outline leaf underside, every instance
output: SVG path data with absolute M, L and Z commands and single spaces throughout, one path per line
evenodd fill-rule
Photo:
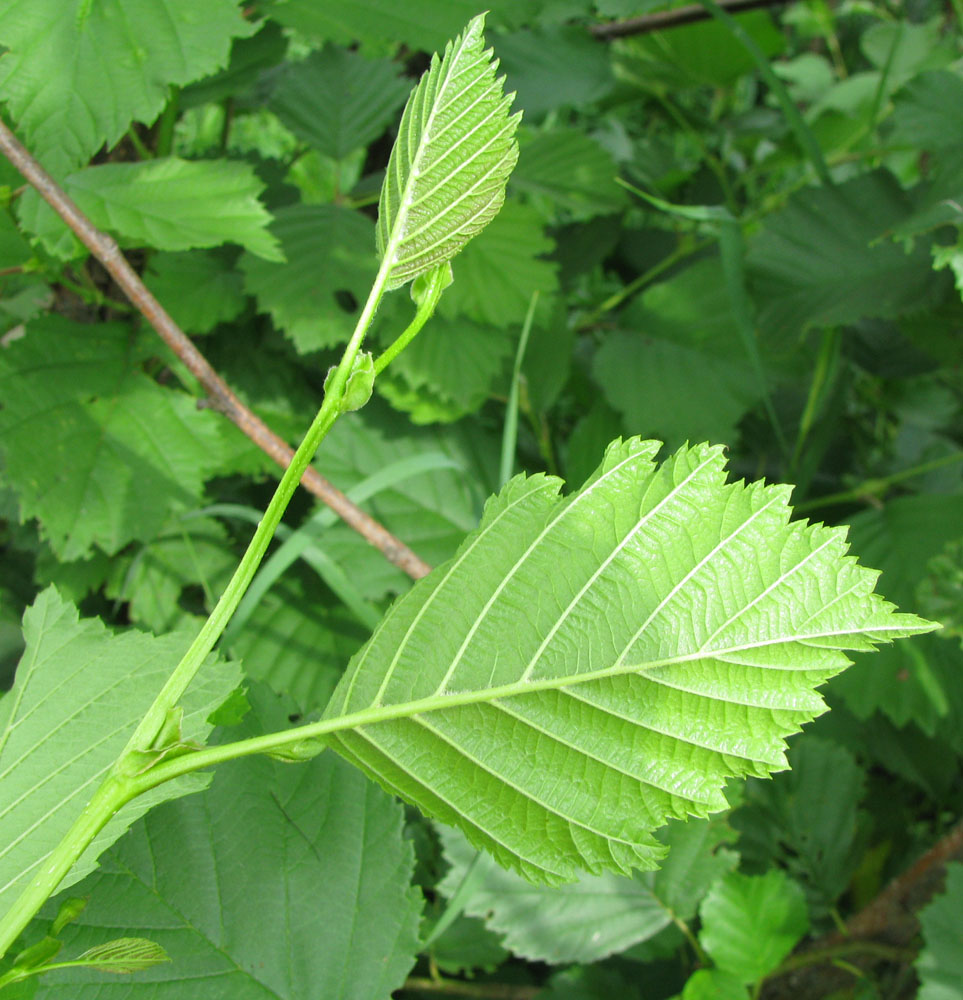
M 846 555 L 845 530 L 789 521 L 789 487 L 725 482 L 723 450 L 705 445 L 682 449 L 658 466 L 653 460 L 660 443 L 633 439 L 612 443 L 601 466 L 578 492 L 560 498 L 561 480 L 541 475 L 515 477 L 487 506 L 481 523 L 453 557 L 399 600 L 349 666 L 324 715 L 330 719 L 351 715 L 330 743 L 388 789 L 465 832 L 472 843 L 532 880 L 555 883 L 574 879 L 580 871 L 652 869 L 665 851 L 652 832 L 674 817 L 703 816 L 727 807 L 722 787 L 730 777 L 763 776 L 786 766 L 784 739 L 825 708 L 815 688 L 850 663 L 843 650 L 871 650 L 875 644 L 935 627 L 911 615 L 899 614 L 872 591 L 877 575 Z
M 503 202 L 506 183 L 519 154 L 514 136 L 520 116 L 507 114 L 514 95 L 503 95 L 503 78 L 496 78 L 497 62 L 483 46 L 484 15 L 478 15 L 454 41 L 447 44 L 442 60 L 436 55 L 406 105 L 381 192 L 377 236 L 378 254 L 391 261 L 385 288 L 393 289 L 451 258 L 494 217 Z

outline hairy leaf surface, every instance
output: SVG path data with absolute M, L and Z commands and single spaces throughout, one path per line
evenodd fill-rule
M 112 635 L 98 619 L 79 619 L 76 607 L 63 601 L 54 588 L 46 589 L 24 616 L 25 649 L 12 690 L 0 697 L 0 911 L 6 911 L 77 818 L 190 642 L 190 632 L 155 638 L 141 631 Z M 132 822 L 157 803 L 206 787 L 211 777 L 194 774 L 159 787 L 124 807 L 97 836 L 60 886 L 69 886 L 91 871 L 99 854 L 120 836 Z M 241 681 L 239 665 L 211 660 L 185 696 L 182 735 L 187 740 L 203 740 L 212 727 L 205 720 Z
M 954 863 L 947 866 L 945 890 L 921 911 L 920 920 L 925 946 L 916 963 L 916 970 L 921 982 L 919 1000 L 963 1000 L 963 865 Z
M 599 468 L 578 492 L 560 499 L 560 480 L 542 475 L 515 477 L 487 506 L 481 523 L 451 560 L 398 601 L 348 669 L 325 712 L 327 719 L 350 716 L 331 744 L 384 784 L 427 812 L 463 829 L 471 842 L 535 881 L 571 881 L 580 870 L 654 868 L 665 849 L 651 834 L 673 816 L 702 815 L 725 808 L 722 786 L 732 776 L 763 775 L 785 766 L 784 739 L 825 707 L 814 688 L 849 664 L 843 650 L 871 650 L 876 643 L 934 627 L 912 615 L 899 614 L 872 591 L 877 576 L 846 555 L 845 531 L 789 521 L 789 487 L 726 482 L 722 449 L 705 445 L 679 451 L 659 466 L 653 460 L 660 443 L 634 439 L 613 442 Z
M 503 81 L 495 76 L 498 63 L 483 46 L 484 14 L 471 20 L 463 33 L 447 45 L 443 59 L 436 55 L 406 105 L 381 192 L 377 237 L 378 253 L 391 263 L 386 288 L 395 288 L 452 257 L 495 216 L 504 199 L 505 185 L 519 154 L 514 135 L 520 116 L 507 114 L 513 97 L 503 95 Z

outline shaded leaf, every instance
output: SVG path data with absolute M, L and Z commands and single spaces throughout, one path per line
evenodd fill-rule
M 915 311 L 932 302 L 942 285 L 932 272 L 929 249 L 924 241 L 918 241 L 910 253 L 884 237 L 910 215 L 913 204 L 888 172 L 879 171 L 863 175 L 834 188 L 806 188 L 791 197 L 785 208 L 771 216 L 751 243 L 747 260 L 750 281 L 758 305 L 760 326 L 782 336 L 795 337 L 809 327 L 853 322 L 864 317 L 885 317 Z
M 580 130 L 573 128 L 557 128 L 537 133 L 522 144 L 519 163 L 510 180 L 513 189 L 562 209 L 575 219 L 585 219 L 619 210 L 626 202 L 625 191 L 614 182 L 618 171 L 612 156 L 600 144 Z
M 859 860 L 856 837 L 859 804 L 865 792 L 865 773 L 848 750 L 837 744 L 807 735 L 796 742 L 789 752 L 790 770 L 777 776 L 770 782 L 751 781 L 747 784 L 745 804 L 732 815 L 732 825 L 740 830 L 739 849 L 744 864 L 757 873 L 778 864 L 798 880 L 805 890 L 810 911 L 815 918 L 824 916 L 847 887 Z
M 785 766 L 784 738 L 823 709 L 814 688 L 848 664 L 842 649 L 867 650 L 882 641 L 934 627 L 910 615 L 899 615 L 871 591 L 877 575 L 847 557 L 843 531 L 788 521 L 787 487 L 726 483 L 721 448 L 704 446 L 681 450 L 658 466 L 653 461 L 659 442 L 614 441 L 597 471 L 579 491 L 561 500 L 559 479 L 518 476 L 487 504 L 482 521 L 449 563 L 437 569 L 398 601 L 350 665 L 324 714 L 328 721 L 350 716 L 343 729 L 332 727 L 331 746 L 427 813 L 462 828 L 471 842 L 537 882 L 571 881 L 579 870 L 654 868 L 665 851 L 651 833 L 671 818 L 725 809 L 722 786 L 730 776 L 762 775 Z
M 556 264 L 543 258 L 554 249 L 555 244 L 545 233 L 543 225 L 533 207 L 509 201 L 482 234 L 468 245 L 453 264 L 454 282 L 441 298 L 438 309 L 441 315 L 452 319 L 463 316 L 481 323 L 495 326 L 522 325 L 532 293 L 536 291 L 546 295 L 557 290 Z
M 669 852 L 660 871 L 640 873 L 630 879 L 611 873 L 583 877 L 576 883 L 557 887 L 537 886 L 500 867 L 486 854 L 479 855 L 471 878 L 480 880 L 478 887 L 466 902 L 465 913 L 484 918 L 487 926 L 504 937 L 504 945 L 515 954 L 531 960 L 553 963 L 593 962 L 649 939 L 677 919 L 689 920 L 711 883 L 737 863 L 739 857 L 730 850 L 716 850 L 723 841 L 733 839 L 733 833 L 721 823 L 708 821 L 674 822 L 659 834 Z M 457 892 L 477 854 L 462 833 L 448 826 L 438 829 L 450 870 L 437 888 L 450 899 Z
M 293 133 L 327 156 L 340 160 L 356 149 L 366 146 L 383 134 L 409 93 L 409 83 L 400 77 L 397 65 L 387 60 L 372 60 L 348 49 L 327 45 L 320 51 L 314 52 L 301 62 L 288 67 L 270 98 L 269 107 Z
M 241 313 L 245 304 L 241 275 L 217 256 L 203 251 L 177 253 L 160 253 L 151 257 L 148 270 L 144 277 L 145 284 L 158 299 L 177 324 L 185 331 L 193 333 L 207 333 L 219 323 L 232 321 Z
M 52 972 L 44 979 L 43 998 L 188 1000 L 217 996 L 240 1000 L 301 1000 L 312 997 L 334 1000 L 384 1000 L 402 983 L 415 958 L 421 894 L 410 886 L 413 852 L 402 836 L 403 810 L 332 754 L 295 766 L 253 757 L 219 769 L 209 793 L 153 812 L 105 857 L 101 871 L 82 886 L 91 901 L 77 923 L 63 934 L 68 948 L 83 948 L 144 927 L 172 959 L 128 981 L 95 980 L 77 969 Z M 224 734 L 233 740 L 285 727 L 289 708 L 261 690 L 251 691 L 254 710 L 242 726 Z
M 925 946 L 916 962 L 916 970 L 920 980 L 919 1000 L 961 1000 L 963 996 L 963 864 L 947 864 L 945 890 L 920 912 L 920 922 Z
M 512 355 L 514 346 L 509 331 L 464 320 L 435 317 L 392 363 L 390 369 L 377 380 L 376 387 L 391 403 L 394 408 L 407 412 L 414 423 L 446 422 L 458 419 L 478 409 L 488 397 L 493 384 Z
M 697 263 L 678 275 L 651 288 L 624 313 L 620 322 L 625 328 L 607 336 L 593 359 L 592 372 L 606 400 L 624 415 L 626 429 L 633 433 L 660 435 L 674 444 L 687 440 L 733 440 L 737 422 L 760 397 L 760 388 L 748 362 L 720 265 L 715 259 Z
M 339 205 L 313 205 L 295 204 L 278 209 L 271 230 L 279 239 L 287 263 L 281 265 L 246 254 L 241 261 L 247 291 L 255 296 L 260 310 L 270 314 L 274 323 L 288 335 L 302 354 L 348 341 L 376 272 L 376 261 L 371 249 L 373 232 L 372 222 L 361 213 Z
M 153 539 L 172 511 L 196 504 L 220 441 L 215 413 L 198 411 L 192 396 L 158 385 L 139 371 L 129 328 L 120 324 L 79 325 L 54 315 L 32 322 L 25 335 L 0 351 L 0 433 L 6 458 L 5 477 L 19 494 L 21 517 L 38 517 L 53 549 L 63 561 L 84 557 L 95 543 L 111 555 L 132 540 Z
M 0 863 L 0 910 L 6 911 L 66 833 L 96 789 L 193 638 L 183 633 L 155 638 L 143 632 L 110 633 L 98 619 L 80 619 L 74 605 L 63 602 L 54 588 L 46 589 L 24 615 L 25 648 L 12 690 L 0 697 Z M 95 868 L 98 856 L 153 805 L 206 787 L 211 776 L 192 774 L 160 786 L 126 805 L 97 836 L 59 887 L 67 888 Z M 183 739 L 202 742 L 211 729 L 206 719 L 240 682 L 239 666 L 212 659 L 206 663 L 184 698 Z

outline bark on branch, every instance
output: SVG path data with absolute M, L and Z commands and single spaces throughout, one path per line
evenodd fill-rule
M 162 307 L 127 261 L 112 238 L 96 228 L 62 189 L 17 139 L 4 122 L 0 121 L 0 150 L 51 206 L 109 273 L 131 302 L 198 380 L 208 395 L 210 406 L 225 415 L 256 445 L 281 467 L 287 467 L 295 451 L 239 399 Z M 347 524 L 383 553 L 387 559 L 414 579 L 422 578 L 431 568 L 386 528 L 362 510 L 310 466 L 302 478 L 301 484 L 338 514 Z
M 711 13 L 698 3 L 687 6 L 612 22 L 593 25 L 589 29 L 592 35 L 601 40 L 609 40 L 633 35 L 649 33 L 682 26 L 711 18 Z M 720 6 L 730 13 L 736 14 L 755 9 L 787 4 L 791 0 L 720 0 Z

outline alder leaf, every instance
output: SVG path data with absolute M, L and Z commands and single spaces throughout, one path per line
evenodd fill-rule
M 26 647 L 11 690 L 0 698 L 0 911 L 6 911 L 71 826 L 124 746 L 192 639 L 191 633 L 177 633 L 157 638 L 135 630 L 113 636 L 98 619 L 80 619 L 76 608 L 51 588 L 42 592 L 22 620 Z M 141 815 L 160 802 L 206 787 L 211 776 L 187 775 L 151 791 L 123 807 L 96 837 L 61 884 L 62 890 L 94 869 L 96 858 Z M 242 680 L 239 665 L 211 659 L 186 694 L 181 738 L 201 743 L 213 727 L 206 720 Z
M 394 289 L 452 257 L 495 216 L 503 201 L 507 179 L 518 157 L 518 148 L 514 135 L 521 114 L 507 114 L 514 95 L 503 95 L 503 80 L 495 77 L 498 62 L 483 47 L 484 14 L 473 17 L 462 34 L 447 45 L 442 60 L 435 53 L 429 68 L 408 100 L 388 165 L 380 199 L 377 239 L 378 253 L 391 264 L 385 288 Z
M 219 769 L 207 794 L 180 800 L 150 813 L 104 856 L 101 868 L 76 891 L 90 898 L 82 914 L 63 933 L 65 953 L 97 947 L 120 936 L 150 934 L 171 960 L 129 980 L 112 980 L 71 968 L 50 971 L 41 984 L 43 1000 L 381 1000 L 400 987 L 416 956 L 422 896 L 411 880 L 414 857 L 410 841 L 402 835 L 405 814 L 401 806 L 334 755 L 327 754 L 294 767 L 259 756 Z M 251 711 L 240 726 L 219 731 L 224 740 L 285 728 L 293 706 L 255 685 L 250 689 Z
M 789 487 L 726 482 L 722 447 L 704 445 L 682 449 L 657 466 L 658 442 L 631 439 L 611 444 L 601 465 L 577 493 L 560 498 L 561 480 L 543 475 L 515 477 L 486 507 L 481 523 L 450 562 L 434 571 L 394 605 L 365 647 L 355 656 L 325 712 L 326 719 L 343 719 L 330 744 L 390 790 L 466 833 L 470 841 L 534 881 L 572 881 L 580 871 L 652 869 L 665 852 L 652 833 L 672 817 L 709 814 L 727 807 L 722 787 L 731 776 L 763 775 L 786 766 L 784 739 L 825 708 L 814 688 L 849 664 L 843 650 L 871 650 L 875 644 L 936 627 L 885 602 L 872 592 L 877 575 L 846 555 L 845 529 L 789 521 Z

